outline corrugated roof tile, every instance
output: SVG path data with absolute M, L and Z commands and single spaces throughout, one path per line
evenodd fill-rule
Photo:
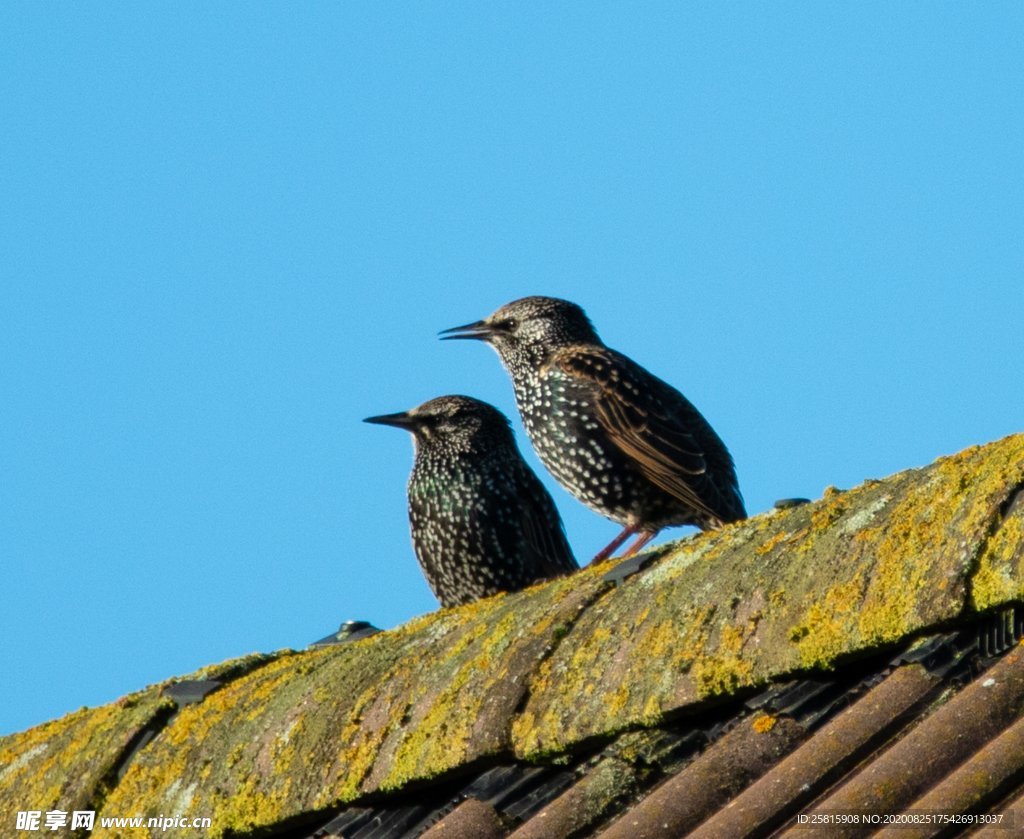
M 953 696 L 863 769 L 844 783 L 810 811 L 809 815 L 858 812 L 897 813 L 909 806 L 913 800 L 942 779 L 1015 720 L 1024 708 L 1024 649 L 1018 646 L 977 679 Z M 795 839 L 812 839 L 816 836 L 830 837 L 859 836 L 861 831 L 852 827 L 831 826 L 821 828 L 801 827 L 784 834 Z
M 836 717 L 692 833 L 695 839 L 716 839 L 724 836 L 740 838 L 765 835 L 790 819 L 799 809 L 879 744 L 889 738 L 910 712 L 935 690 L 940 681 L 918 665 L 908 665 L 897 669 L 849 708 Z
M 681 836 L 691 830 L 796 746 L 806 735 L 804 728 L 786 717 L 778 718 L 759 713 L 744 720 L 708 748 L 688 766 L 657 788 L 632 809 L 599 834 L 599 839 L 650 839 Z
M 507 834 L 493 807 L 475 799 L 467 799 L 446 816 L 422 834 L 423 839 L 503 839 Z
M 971 757 L 909 806 L 909 811 L 955 814 L 981 812 L 995 800 L 999 799 L 1019 781 L 1024 770 L 1024 719 L 1020 719 L 992 740 L 984 745 Z M 939 821 L 915 825 L 885 828 L 876 835 L 881 839 L 924 839 L 949 832 L 949 825 Z M 987 672 L 980 677 L 983 685 L 991 677 Z
M 635 769 L 629 764 L 615 758 L 604 758 L 576 783 L 515 831 L 509 839 L 565 839 L 591 829 L 613 812 L 613 808 L 620 805 L 637 792 L 638 788 Z

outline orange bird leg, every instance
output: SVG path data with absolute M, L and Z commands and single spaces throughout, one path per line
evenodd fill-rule
M 634 526 L 627 526 L 603 549 L 592 559 L 591 564 L 599 563 L 609 559 L 616 550 L 626 541 L 638 532 L 638 528 Z
M 621 557 L 624 558 L 632 556 L 639 552 L 641 549 L 655 537 L 658 531 L 654 530 L 646 530 L 641 532 L 637 539 Z

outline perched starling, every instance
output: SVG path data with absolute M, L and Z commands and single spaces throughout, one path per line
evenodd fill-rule
M 633 535 L 640 534 L 626 556 L 636 552 L 663 527 L 690 524 L 705 530 L 746 517 L 731 455 L 707 421 L 681 393 L 625 356 L 604 346 L 583 310 L 573 302 L 536 296 L 510 302 L 483 320 L 444 331 L 444 337 L 483 340 L 495 348 L 512 379 L 517 404 L 529 436 L 543 463 L 569 492 L 597 512 L 624 526 L 624 530 L 594 560 L 604 560 Z
M 556 508 L 549 494 L 519 454 L 507 417 L 490 405 L 468 397 L 455 395 L 435 398 L 407 412 L 371 417 L 366 422 L 396 426 L 412 432 L 416 457 L 408 485 L 409 515 L 414 549 L 430 587 L 445 608 L 466 603 L 497 593 L 522 589 L 540 580 L 561 575 L 577 569 Z

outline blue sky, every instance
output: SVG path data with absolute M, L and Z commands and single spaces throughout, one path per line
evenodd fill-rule
M 1017 4 L 506 4 L 7 4 L 0 8 L 5 47 L 0 56 L 0 552 L 3 584 L 0 733 L 10 732 L 232 656 L 306 645 L 351 617 L 390 627 L 437 607 L 416 566 L 407 534 L 404 487 L 412 455 L 407 435 L 359 422 L 446 393 L 469 393 L 513 414 L 512 388 L 487 347 L 437 341 L 436 331 L 472 320 L 525 293 L 564 296 L 585 306 L 605 340 L 678 387 L 703 411 L 732 449 L 750 512 L 767 510 L 775 499 L 849 486 L 1024 429 L 1020 355 L 1024 266 L 1024 8 Z M 578 556 L 589 557 L 617 531 L 549 482 Z

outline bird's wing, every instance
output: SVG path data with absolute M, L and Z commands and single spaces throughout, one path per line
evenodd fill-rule
M 523 464 L 522 469 L 517 471 L 517 481 L 520 485 L 518 495 L 522 500 L 521 524 L 524 537 L 542 566 L 552 574 L 568 573 L 577 569 L 578 565 L 568 544 L 560 517 L 552 499 L 536 475 Z
M 591 398 L 596 417 L 614 443 L 632 460 L 652 483 L 692 508 L 714 519 L 720 518 L 700 496 L 696 485 L 707 471 L 705 452 L 692 430 L 707 424 L 699 412 L 681 394 L 622 355 L 606 348 L 576 345 L 557 351 L 548 363 L 576 381 Z

